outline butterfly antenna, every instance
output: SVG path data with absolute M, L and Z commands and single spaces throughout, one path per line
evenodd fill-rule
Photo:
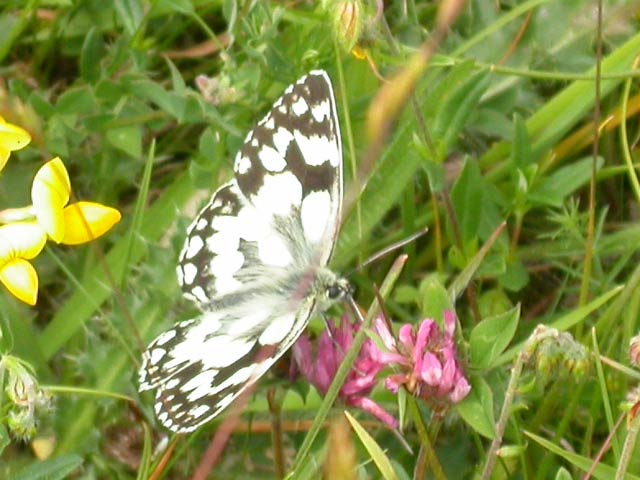
M 430 229 L 426 226 L 425 228 L 413 234 L 390 245 L 375 253 L 367 259 L 362 263 L 353 269 L 345 276 L 348 277 L 355 272 L 360 270 L 372 263 L 392 252 L 416 240 L 427 233 Z

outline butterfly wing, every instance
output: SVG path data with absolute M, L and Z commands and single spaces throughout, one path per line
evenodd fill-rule
M 330 257 L 338 230 L 342 200 L 342 155 L 339 125 L 331 82 L 326 72 L 317 70 L 311 72 L 287 88 L 281 98 L 277 100 L 271 110 L 246 137 L 244 144 L 235 159 L 234 172 L 240 189 L 250 202 L 267 215 L 288 216 L 298 217 L 307 248 L 319 252 L 317 264 L 326 265 Z
M 155 339 L 144 354 L 140 377 L 140 390 L 157 389 L 155 411 L 162 424 L 176 432 L 191 431 L 215 416 L 267 370 L 294 342 L 305 327 L 316 305 L 314 287 L 322 275 L 324 283 L 335 281 L 335 277 L 325 271 L 337 234 L 342 193 L 342 165 L 340 135 L 331 83 L 324 71 L 312 71 L 289 87 L 268 113 L 248 135 L 235 160 L 235 179 L 218 189 L 190 226 L 177 269 L 179 282 L 186 297 L 196 302 L 204 312 L 200 317 L 180 323 Z

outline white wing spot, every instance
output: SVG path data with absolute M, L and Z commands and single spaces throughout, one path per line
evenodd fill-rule
M 208 412 L 211 408 L 210 406 L 205 404 L 201 404 L 195 408 L 190 411 L 190 414 L 192 418 L 197 418 L 202 416 Z
M 229 251 L 222 255 L 217 255 L 210 261 L 210 273 L 216 277 L 226 277 L 231 276 L 241 268 L 245 260 L 244 255 L 238 251 Z
M 228 335 L 214 335 L 206 340 L 207 333 L 199 326 L 187 332 L 187 337 L 185 341 L 175 346 L 171 353 L 172 359 L 168 361 L 164 364 L 164 368 L 168 370 L 183 364 L 202 363 L 203 370 L 223 368 L 230 365 L 244 356 L 250 351 L 255 342 L 244 338 L 235 338 Z M 176 381 L 175 387 L 179 383 L 179 379 L 171 379 Z M 167 384 L 167 389 L 174 388 Z
M 247 157 L 246 157 L 239 154 L 236 158 L 235 166 L 234 168 L 235 172 L 242 175 L 242 174 L 246 174 L 246 172 L 250 170 L 251 166 L 251 160 Z
M 166 354 L 166 350 L 161 348 L 154 348 L 150 353 L 150 360 L 152 364 L 157 364 Z
M 215 287 L 217 294 L 221 295 L 229 293 L 236 291 L 242 287 L 242 283 L 236 279 L 232 277 L 222 277 L 217 279 L 216 278 Z M 203 294 L 203 298 L 199 298 L 201 302 L 205 302 L 209 301 L 209 298 Z
M 280 172 L 284 170 L 287 165 L 285 160 L 279 152 L 273 148 L 265 145 L 259 150 L 258 156 L 263 165 L 268 171 L 275 172 Z
M 194 225 L 193 223 L 193 229 L 198 231 L 202 230 L 207 227 L 209 223 L 207 219 L 203 217 L 200 217 Z
M 283 315 L 277 318 L 263 331 L 258 340 L 261 345 L 274 345 L 282 341 L 290 332 L 293 326 L 295 319 L 295 314 L 291 313 L 289 314 Z
M 158 336 L 156 340 L 155 341 L 155 345 L 160 346 L 164 345 L 165 344 L 176 336 L 177 334 L 176 330 L 172 329 L 165 332 Z
M 293 134 L 288 130 L 280 126 L 273 136 L 273 143 L 279 153 L 284 157 L 291 142 L 294 138 Z
M 200 252 L 204 245 L 204 242 L 202 237 L 198 235 L 190 237 L 182 258 L 190 259 L 197 255 Z
M 254 202 L 260 209 L 278 215 L 285 216 L 290 213 L 292 206 L 296 206 L 300 205 L 302 194 L 302 185 L 295 175 L 291 171 L 286 171 L 276 175 L 264 176 L 264 182 L 257 194 L 257 198 Z
M 214 387 L 209 393 L 211 395 L 217 394 L 219 392 L 227 388 L 247 382 L 252 376 L 254 369 L 254 365 L 250 365 L 250 366 L 242 368 L 238 370 L 224 381 Z
M 317 244 L 322 241 L 330 217 L 331 209 L 331 197 L 328 191 L 313 191 L 303 199 L 300 212 L 302 225 L 306 238 L 311 242 Z
M 188 285 L 192 283 L 198 273 L 197 267 L 192 263 L 186 263 L 182 265 L 183 279 L 183 283 Z
M 273 117 L 270 115 L 267 116 L 265 120 L 266 120 L 263 124 L 264 127 L 270 130 L 273 130 L 275 126 L 275 123 Z
M 223 230 L 211 235 L 207 240 L 207 247 L 212 253 L 219 254 L 223 254 L 229 251 L 234 251 L 238 250 L 239 244 L 239 239 L 238 232 L 233 230 Z
M 265 309 L 260 309 L 258 308 L 242 317 L 242 321 L 239 321 L 230 323 L 225 331 L 229 336 L 245 336 L 250 332 L 259 330 L 269 315 L 269 312 Z
M 202 286 L 194 286 L 190 292 L 184 295 L 192 298 L 195 302 L 205 303 L 209 301 L 209 298 Z M 218 288 L 216 289 L 219 291 L 221 290 Z
M 337 165 L 340 160 L 340 153 L 338 149 L 337 144 L 325 136 L 307 136 L 296 130 L 294 136 L 304 156 L 305 162 L 310 165 L 315 166 L 321 165 L 327 161 L 333 166 Z
M 258 255 L 261 261 L 268 265 L 279 267 L 285 267 L 289 265 L 294 261 L 289 250 L 280 235 L 271 235 L 259 241 L 258 246 Z
M 320 122 L 324 120 L 325 118 L 329 118 L 331 111 L 331 102 L 327 99 L 317 104 L 312 106 L 311 111 L 312 115 L 316 121 Z
M 209 394 L 213 381 L 218 373 L 218 370 L 205 370 L 190 379 L 189 381 L 182 385 L 181 390 L 185 392 L 190 391 L 190 392 L 187 396 L 187 400 L 191 401 L 195 401 L 208 394 Z
M 295 100 L 292 104 L 292 111 L 295 115 L 300 116 L 307 112 L 309 108 L 309 107 L 307 103 L 303 97 L 299 97 L 299 98 Z
M 174 388 L 179 385 L 180 381 L 178 378 L 172 378 L 171 380 L 167 381 L 165 385 L 165 389 L 169 390 Z

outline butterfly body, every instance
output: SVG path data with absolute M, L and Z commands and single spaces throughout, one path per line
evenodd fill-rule
M 191 431 L 217 415 L 261 376 L 291 346 L 306 327 L 311 316 L 326 309 L 349 291 L 348 283 L 326 268 L 338 233 L 342 193 L 342 159 L 339 126 L 331 83 L 325 71 L 312 71 L 287 88 L 268 113 L 247 136 L 235 159 L 234 168 L 235 178 L 217 190 L 189 227 L 176 272 L 185 297 L 195 302 L 202 311 L 200 316 L 179 323 L 156 338 L 144 353 L 140 376 L 140 391 L 156 389 L 155 412 L 161 424 L 176 432 Z

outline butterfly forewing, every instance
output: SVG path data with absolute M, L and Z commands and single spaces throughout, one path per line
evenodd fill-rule
M 339 128 L 331 82 L 324 71 L 312 71 L 289 87 L 247 137 L 235 160 L 235 178 L 218 189 L 190 226 L 177 269 L 179 282 L 186 297 L 196 302 L 203 312 L 201 316 L 178 324 L 155 339 L 144 354 L 140 377 L 140 390 L 157 389 L 155 411 L 162 424 L 176 432 L 191 431 L 220 412 L 251 384 L 256 381 L 299 336 L 318 304 L 319 291 L 338 280 L 325 268 L 331 254 L 339 225 L 342 190 L 342 160 Z

